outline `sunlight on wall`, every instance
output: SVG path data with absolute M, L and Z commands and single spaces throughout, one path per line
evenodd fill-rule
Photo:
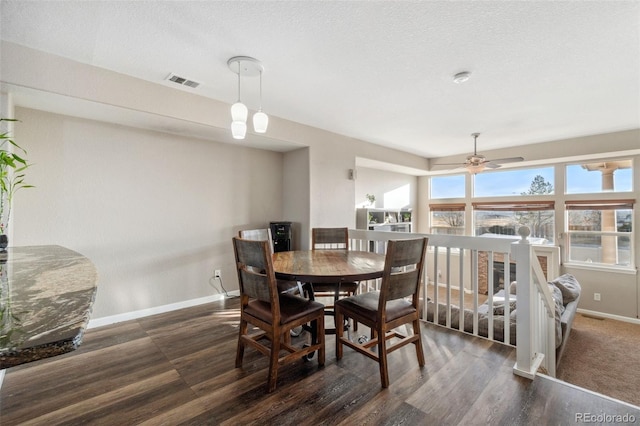
M 384 193 L 384 207 L 388 209 L 389 208 L 401 208 L 410 206 L 410 184 L 407 184 L 388 192 Z

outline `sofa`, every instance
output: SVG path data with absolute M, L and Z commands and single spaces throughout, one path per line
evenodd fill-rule
M 556 335 L 556 365 L 559 363 L 565 350 L 577 309 L 581 293 L 581 286 L 572 274 L 564 274 L 547 283 L 551 292 L 555 303 Z M 494 295 L 492 308 L 488 305 L 488 301 L 478 307 L 478 335 L 488 338 L 489 322 L 489 310 L 493 309 L 493 340 L 505 342 L 505 304 L 509 303 L 509 343 L 515 346 L 517 339 L 516 333 L 517 305 L 516 285 L 514 281 L 509 287 L 509 291 L 507 295 L 505 290 L 501 290 Z M 473 333 L 473 311 L 469 309 L 461 309 L 455 305 L 451 305 L 451 328 L 459 329 L 461 311 L 463 319 L 463 328 L 465 332 Z M 438 324 L 446 326 L 446 305 L 439 303 L 438 312 Z M 429 299 L 427 305 L 427 319 L 430 323 L 434 321 L 435 304 Z

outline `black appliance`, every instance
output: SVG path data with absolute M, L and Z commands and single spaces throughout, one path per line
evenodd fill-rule
M 273 242 L 274 252 L 291 251 L 292 231 L 292 222 L 270 222 L 270 226 Z

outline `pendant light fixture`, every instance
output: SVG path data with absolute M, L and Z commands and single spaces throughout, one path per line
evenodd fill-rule
M 231 126 L 232 134 L 234 139 L 244 139 L 246 135 L 248 110 L 246 106 L 241 102 L 241 80 L 243 76 L 260 76 L 260 104 L 258 112 L 254 114 L 253 119 L 254 131 L 257 133 L 265 133 L 268 126 L 268 116 L 262 110 L 262 73 L 264 69 L 260 61 L 254 58 L 245 56 L 237 56 L 229 59 L 227 63 L 229 67 L 233 72 L 238 74 L 238 100 L 231 108 L 232 122 Z
M 246 122 L 248 113 L 248 109 L 241 101 L 241 75 L 240 71 L 241 67 L 241 63 L 239 60 L 238 65 L 238 98 L 237 102 L 232 105 L 231 110 L 232 122 L 231 126 L 232 134 L 234 139 L 244 139 L 246 134 L 246 128 L 247 130 Z
M 254 129 L 256 133 L 265 133 L 267 129 L 268 125 L 268 117 L 262 110 L 262 70 L 260 70 L 260 103 L 258 112 L 254 113 L 253 120 Z

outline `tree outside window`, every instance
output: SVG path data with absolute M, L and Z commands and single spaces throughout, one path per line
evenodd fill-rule
M 547 210 L 525 210 L 525 211 L 515 211 L 515 219 L 519 226 L 528 226 L 531 231 L 531 236 L 537 238 L 543 238 L 552 241 L 554 229 L 554 215 L 553 211 Z M 521 195 L 542 195 L 553 194 L 554 190 L 552 183 L 546 181 L 544 177 L 540 175 L 536 175 L 532 181 L 529 190 L 525 192 L 521 192 Z

